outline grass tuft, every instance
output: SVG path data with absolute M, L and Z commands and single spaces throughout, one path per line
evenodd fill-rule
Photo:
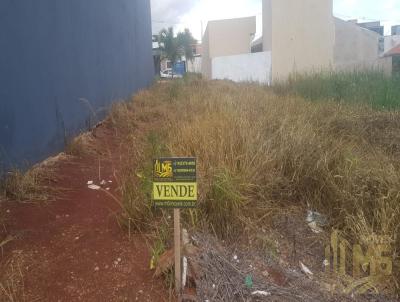
M 23 172 L 16 169 L 8 173 L 3 179 L 0 184 L 0 188 L 3 196 L 7 199 L 20 202 L 36 200 L 34 201 L 44 201 L 48 199 L 47 191 L 42 182 L 43 178 L 40 169 L 33 169 Z

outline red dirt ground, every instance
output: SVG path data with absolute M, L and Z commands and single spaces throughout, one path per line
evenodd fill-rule
M 99 183 L 99 165 L 98 156 L 88 156 L 84 158 L 68 157 L 57 162 L 54 167 L 56 193 L 54 201 L 47 204 L 37 203 L 7 203 L 2 205 L 7 210 L 7 233 L 18 234 L 18 239 L 5 246 L 3 260 L 11 255 L 12 251 L 19 250 L 28 258 L 24 268 L 26 301 L 169 301 L 169 294 L 162 280 L 153 278 L 153 272 L 149 270 L 150 255 L 146 238 L 142 235 L 132 235 L 130 242 L 126 231 L 119 228 L 114 215 L 118 208 L 117 204 L 104 192 L 87 189 L 87 180 Z M 111 192 L 116 191 L 116 181 L 112 175 L 116 165 L 112 158 L 103 158 L 101 162 L 101 179 L 114 181 L 110 184 Z M 96 141 L 100 144 L 107 144 L 111 151 L 115 146 L 111 131 L 101 126 L 96 131 Z

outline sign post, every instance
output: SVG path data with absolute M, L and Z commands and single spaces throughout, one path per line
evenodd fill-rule
M 181 241 L 180 218 L 180 208 L 192 208 L 196 207 L 197 199 L 196 158 L 160 158 L 153 161 L 153 190 L 152 194 L 155 207 L 162 208 L 174 208 L 174 249 L 175 271 L 175 289 L 179 297 L 181 293 L 182 276 L 181 273 Z
M 181 248 L 180 215 L 180 209 L 174 209 L 174 252 L 175 274 L 175 289 L 179 296 L 180 294 L 182 289 L 181 268 Z

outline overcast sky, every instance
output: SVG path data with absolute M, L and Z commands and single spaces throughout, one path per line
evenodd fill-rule
M 207 21 L 221 19 L 251 16 L 257 16 L 257 36 L 262 35 L 262 0 L 151 0 L 152 6 L 153 33 L 157 33 L 161 28 L 173 25 L 179 30 L 186 27 L 191 30 L 196 39 L 200 39 L 202 26 L 205 29 Z M 386 27 L 385 29 L 386 33 L 390 33 L 390 26 L 396 24 L 400 24 L 400 0 L 334 0 L 334 15 L 343 19 L 359 19 L 359 21 L 368 21 L 381 20 Z

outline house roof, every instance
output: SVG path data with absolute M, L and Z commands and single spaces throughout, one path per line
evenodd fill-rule
M 400 55 L 400 44 L 398 44 L 398 45 L 394 47 L 387 52 L 386 52 L 384 56 L 387 57 L 391 56 L 395 56 Z

